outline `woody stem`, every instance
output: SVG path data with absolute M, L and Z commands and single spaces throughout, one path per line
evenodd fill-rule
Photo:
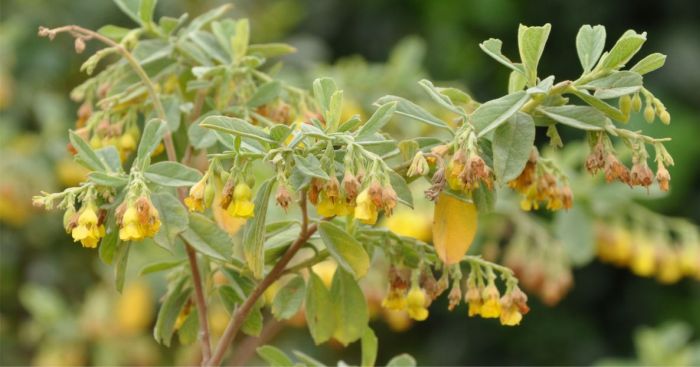
M 317 224 L 308 225 L 308 219 L 306 199 L 306 193 L 302 190 L 300 202 L 300 206 L 302 213 L 302 227 L 298 237 L 271 270 L 253 290 L 243 303 L 237 308 L 227 326 L 213 353 L 212 358 L 206 362 L 205 366 L 219 366 L 229 346 L 236 336 L 242 325 L 258 300 L 263 294 L 267 288 L 284 274 L 285 268 L 294 256 L 308 240 L 317 231 Z

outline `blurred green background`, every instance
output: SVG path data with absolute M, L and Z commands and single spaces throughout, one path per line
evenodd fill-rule
M 367 111 L 373 99 L 383 94 L 411 95 L 419 90 L 415 82 L 425 75 L 439 81 L 453 81 L 466 86 L 479 101 L 501 96 L 507 84 L 508 71 L 482 53 L 477 44 L 490 37 L 503 39 L 505 54 L 517 55 L 516 36 L 518 23 L 537 25 L 549 22 L 554 26 L 539 70 L 545 75 L 553 74 L 560 78 L 577 78 L 580 69 L 573 44 L 581 24 L 604 24 L 608 29 L 608 45 L 628 28 L 650 33 L 644 51 L 668 54 L 666 67 L 644 78 L 648 88 L 662 99 L 674 118 L 670 129 L 657 124 L 643 127 L 652 135 L 673 137 L 669 150 L 676 160 L 670 196 L 645 203 L 659 212 L 700 222 L 700 122 L 700 73 L 696 72 L 700 53 L 700 13 L 694 0 L 648 1 L 587 1 L 445 0 L 441 1 L 395 0 L 321 1 L 301 0 L 235 1 L 234 17 L 251 17 L 253 42 L 286 41 L 300 50 L 286 61 L 289 77 L 307 88 L 312 75 L 341 73 L 347 77 L 339 84 Z M 146 365 L 190 363 L 188 348 L 163 349 L 150 336 L 150 326 L 165 284 L 155 276 L 141 281 L 134 276 L 123 298 L 113 289 L 110 269 L 100 264 L 94 252 L 77 246 L 64 234 L 59 213 L 47 213 L 31 208 L 31 196 L 42 190 L 50 191 L 74 184 L 80 173 L 66 154 L 67 130 L 74 123 L 76 106 L 68 97 L 69 91 L 86 77 L 78 71 L 85 55 L 76 55 L 67 37 L 52 42 L 36 37 L 37 27 L 75 24 L 94 29 L 106 24 L 133 25 L 111 1 L 29 0 L 0 0 L 0 364 L 115 364 Z M 409 352 L 422 364 L 444 365 L 471 364 L 554 364 L 637 363 L 662 365 L 700 363 L 700 284 L 689 278 L 668 287 L 625 271 L 595 262 L 574 271 L 575 287 L 557 307 L 549 308 L 532 298 L 532 311 L 518 328 L 505 328 L 487 320 L 468 318 L 464 309 L 448 314 L 444 298 L 432 307 L 430 319 L 398 334 L 381 321 L 374 325 L 380 341 L 378 362 L 382 363 L 398 353 Z M 413 79 L 368 87 L 359 82 L 365 73 L 383 73 L 373 64 L 386 62 L 394 46 L 409 35 L 424 41 L 405 65 L 414 65 Z M 305 328 L 283 330 L 273 341 L 284 349 L 300 349 L 326 363 L 359 362 L 359 346 L 314 348 Z M 159 3 L 156 15 L 198 14 L 224 2 L 220 1 L 170 0 Z M 134 274 L 142 264 L 135 261 L 129 265 Z M 144 258 L 159 256 L 143 248 Z

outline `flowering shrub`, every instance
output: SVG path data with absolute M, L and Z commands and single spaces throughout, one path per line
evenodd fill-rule
M 450 310 L 466 302 L 469 316 L 498 319 L 502 325 L 517 326 L 530 309 L 519 281 L 550 303 L 558 302 L 572 282 L 567 257 L 530 211 L 575 212 L 572 165 L 536 145 L 536 128 L 541 127 L 553 148 L 563 147 L 558 128 L 582 129 L 590 150 L 587 158 L 577 154 L 577 163 L 593 174 L 603 171 L 606 180 L 649 189 L 655 181 L 661 191 L 669 190 L 671 157 L 664 146 L 666 140 L 623 128 L 632 113 L 642 112 L 646 120 L 670 124 L 670 115 L 661 101 L 643 86 L 643 75 L 664 66 L 665 56 L 655 52 L 623 70 L 644 44 L 647 34 L 628 31 L 605 53 L 605 27 L 582 26 L 575 42 L 583 72 L 579 79 L 556 81 L 554 76 L 540 77 L 537 70 L 551 26 L 520 27 L 518 33 L 519 63 L 501 54 L 501 40 L 489 39 L 480 45 L 485 53 L 512 70 L 507 95 L 480 104 L 459 88 L 434 86 L 428 79 L 418 82 L 433 105 L 427 109 L 409 99 L 391 95 L 378 98 L 375 111 L 367 118 L 345 114 L 344 95 L 332 78 L 314 79 L 311 90 L 295 87 L 277 77 L 270 60 L 295 50 L 284 43 L 250 44 L 249 21 L 224 18 L 226 5 L 188 21 L 187 17 L 152 19 L 156 1 L 116 1 L 139 26 L 129 29 L 108 25 L 95 32 L 76 26 L 40 29 L 38 34 L 52 39 L 63 32 L 74 36 L 76 53 L 84 52 L 92 39 L 106 45 L 88 58 L 81 68 L 91 76 L 101 62 L 101 71 L 76 88 L 70 96 L 81 104 L 68 148 L 78 162 L 90 170 L 87 181 L 58 193 L 45 193 L 33 199 L 36 205 L 64 210 L 64 229 L 84 247 L 97 248 L 101 259 L 115 268 L 117 289 L 124 287 L 124 274 L 132 246 L 161 246 L 176 257 L 147 266 L 141 274 L 168 271 L 169 286 L 156 320 L 154 338 L 169 346 L 176 331 L 182 340 L 199 340 L 203 365 L 220 365 L 238 331 L 258 336 L 263 328 L 263 308 L 279 321 L 303 318 L 316 345 L 333 339 L 344 345 L 361 340 L 363 365 L 375 364 L 378 340 L 369 326 L 368 300 L 359 283 L 373 266 L 387 269 L 383 308 L 401 311 L 417 322 L 429 317 L 431 303 L 446 291 Z M 600 257 L 624 264 L 630 261 L 633 271 L 646 276 L 655 272 L 654 246 L 622 249 L 607 224 L 600 224 Z M 660 278 L 667 282 L 699 274 L 697 240 L 683 241 L 684 256 L 673 250 L 664 251 Z M 415 205 L 412 188 L 421 181 L 429 182 L 424 194 L 434 207 L 431 240 L 410 230 L 411 220 L 401 225 L 400 216 Z M 504 220 L 514 223 L 509 230 L 487 230 L 484 235 L 492 244 L 504 240 L 515 243 L 503 257 L 508 267 L 496 264 L 485 246 L 482 255 L 467 255 L 482 219 L 488 227 Z M 230 314 L 230 321 L 215 346 L 210 339 L 208 306 L 219 301 Z M 427 125 L 427 134 L 402 139 L 391 131 L 392 121 Z M 294 364 L 285 353 L 267 345 L 257 352 L 272 364 Z M 653 149 L 656 173 L 648 166 L 649 148 Z M 560 216 L 563 228 L 571 228 L 572 216 Z M 401 355 L 392 362 L 406 365 L 412 358 Z M 282 220 L 271 220 L 274 210 L 283 211 Z

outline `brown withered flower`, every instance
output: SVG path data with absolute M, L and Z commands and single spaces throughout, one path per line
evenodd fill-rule
M 345 192 L 346 201 L 351 202 L 355 200 L 359 192 L 360 182 L 357 177 L 350 172 L 351 171 L 346 171 L 343 178 L 342 183 L 343 188 Z
M 281 184 L 278 188 L 275 198 L 278 205 L 284 209 L 286 213 L 286 211 L 291 203 L 292 201 L 292 197 L 289 191 L 286 186 L 287 185 Z

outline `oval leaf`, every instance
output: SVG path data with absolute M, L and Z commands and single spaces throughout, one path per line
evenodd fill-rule
M 507 120 L 507 122 L 496 129 L 493 139 L 492 145 L 495 175 L 501 183 L 505 183 L 517 177 L 522 171 L 528 159 L 534 143 L 535 135 L 535 127 L 533 119 L 527 114 L 523 113 L 518 113 Z
M 361 244 L 349 234 L 339 227 L 330 222 L 323 221 L 319 223 L 319 233 L 324 243 L 333 257 L 338 263 L 342 267 L 347 271 L 355 275 L 358 279 L 364 276 L 368 271 L 370 264 L 370 259 L 367 253 Z
M 435 205 L 433 225 L 433 243 L 438 257 L 448 266 L 460 262 L 471 245 L 476 233 L 477 225 L 477 212 L 476 207 L 472 203 L 464 201 L 450 194 L 443 192 L 439 196 Z

